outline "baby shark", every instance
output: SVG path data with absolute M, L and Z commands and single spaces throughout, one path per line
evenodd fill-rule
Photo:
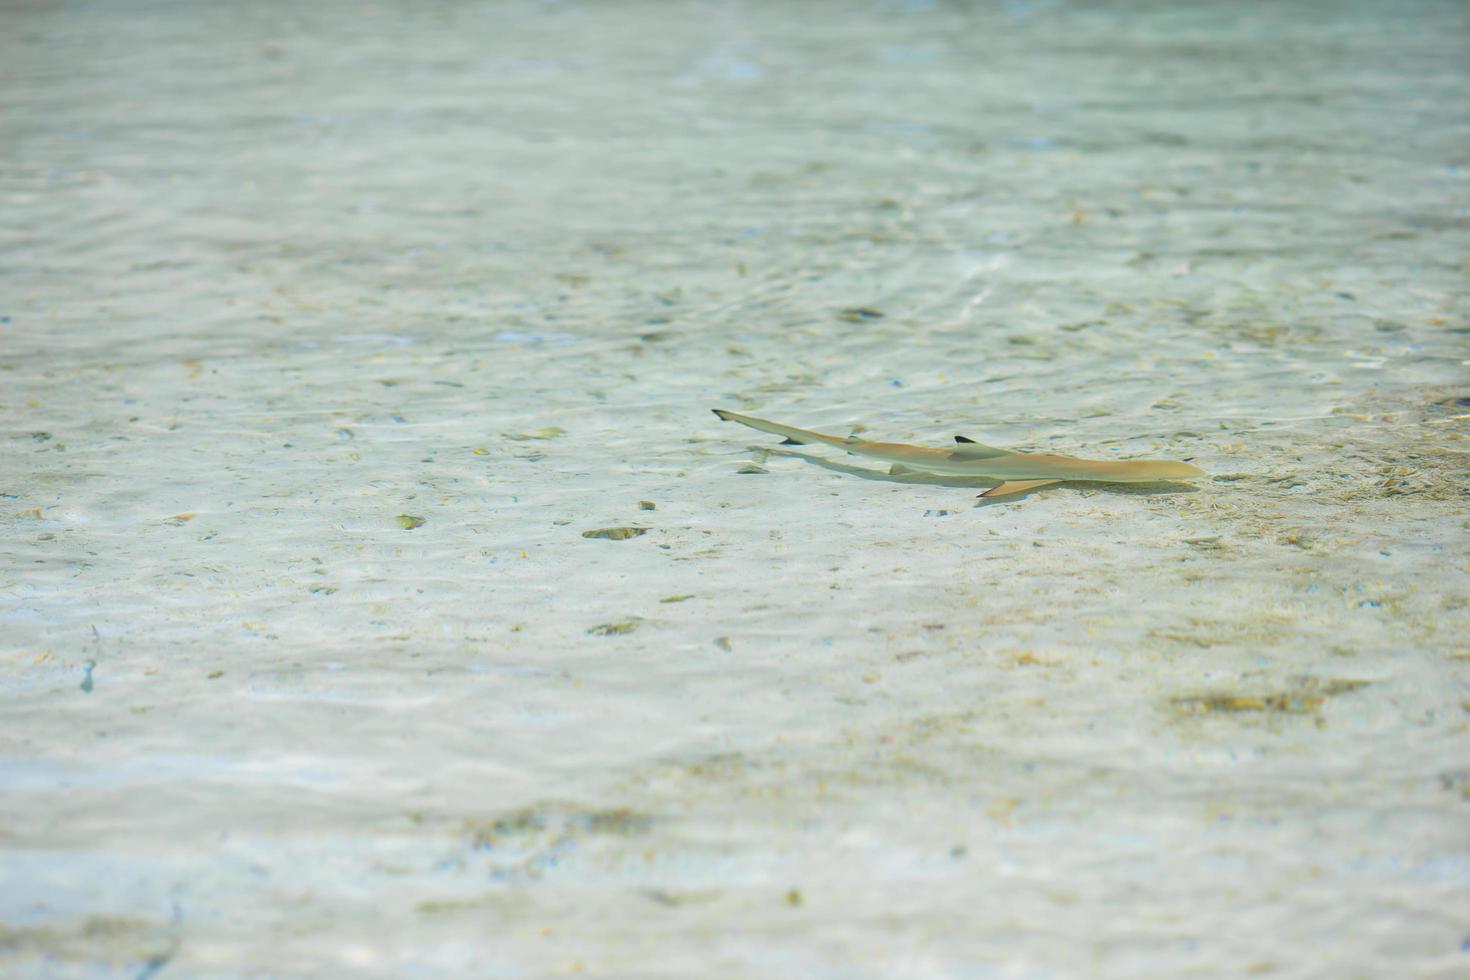
M 1091 460 L 1058 455 L 1020 453 L 987 446 L 957 435 L 954 448 L 938 448 L 863 440 L 857 436 L 841 437 L 819 433 L 719 409 L 712 410 L 720 418 L 784 437 L 784 445 L 827 444 L 851 453 L 891 462 L 890 473 L 939 475 L 994 479 L 1000 483 L 979 496 L 992 499 L 1066 481 L 1093 481 L 1135 483 L 1195 478 L 1206 475 L 1202 470 L 1186 462 L 1143 460 Z

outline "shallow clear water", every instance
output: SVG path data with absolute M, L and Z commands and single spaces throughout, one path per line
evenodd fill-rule
M 1466 471 L 1470 344 L 1470 17 L 1462 3 L 912 3 L 7 4 L 0 16 L 0 967 L 17 977 L 469 976 L 832 977 L 1443 976 L 1470 970 L 1470 609 Z M 718 423 L 715 406 L 832 432 L 941 444 L 957 433 L 1004 446 L 1090 456 L 1192 458 L 1211 475 L 1193 485 L 1066 485 L 974 508 L 982 483 L 891 478 L 859 460 Z M 622 540 L 584 531 L 647 528 Z

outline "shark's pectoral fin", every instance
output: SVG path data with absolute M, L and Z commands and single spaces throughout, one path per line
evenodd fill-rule
M 991 498 L 1019 493 L 1061 482 L 1060 480 L 1027 480 L 1023 481 L 1007 481 L 980 494 L 980 498 Z

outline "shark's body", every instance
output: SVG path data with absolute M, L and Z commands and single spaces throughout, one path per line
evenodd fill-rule
M 1081 459 L 1067 456 L 1018 453 L 983 445 L 958 435 L 953 448 L 937 448 L 862 440 L 856 436 L 838 437 L 717 409 L 712 411 L 722 420 L 738 422 L 756 429 L 785 437 L 786 444 L 826 443 L 851 453 L 891 462 L 893 473 L 918 473 L 1000 480 L 1000 484 L 980 495 L 987 498 L 1022 492 L 1063 481 L 1150 482 L 1204 476 L 1203 471 L 1189 463 L 1173 461 L 1131 460 L 1117 461 Z

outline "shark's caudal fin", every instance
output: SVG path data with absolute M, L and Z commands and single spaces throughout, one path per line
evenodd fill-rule
M 837 446 L 860 440 L 833 436 L 748 416 L 721 409 L 711 409 L 722 421 L 734 421 L 759 430 L 784 437 L 784 445 L 803 445 L 813 442 L 817 442 Z

